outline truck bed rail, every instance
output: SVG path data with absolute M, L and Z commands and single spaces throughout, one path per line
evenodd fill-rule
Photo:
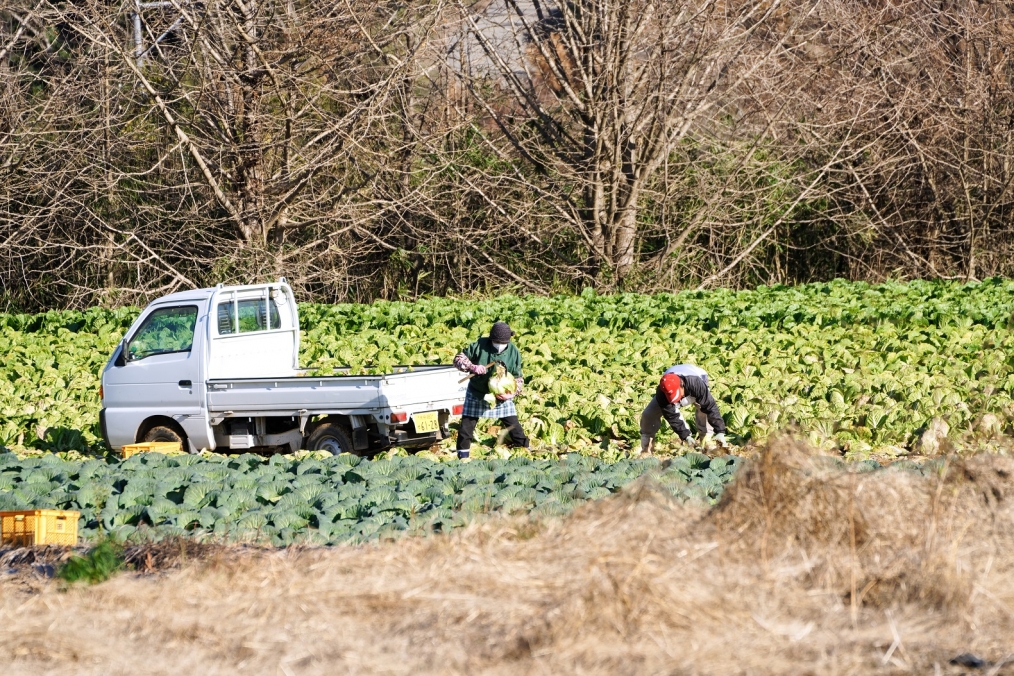
M 464 387 L 458 386 L 459 371 L 450 365 L 398 367 L 392 373 L 373 375 L 302 376 L 279 378 L 240 378 L 208 380 L 208 412 L 253 415 L 259 413 L 273 415 L 284 413 L 295 415 L 302 413 L 360 415 L 380 409 L 388 409 L 411 403 L 411 409 L 427 410 L 449 406 L 448 402 L 463 399 Z M 413 384 L 416 379 L 431 380 L 436 376 L 440 377 L 441 387 L 433 387 L 432 391 L 444 393 L 443 397 L 428 401 Z M 454 399 L 445 399 L 447 391 L 458 392 Z M 453 382 L 456 386 L 449 390 L 447 386 Z

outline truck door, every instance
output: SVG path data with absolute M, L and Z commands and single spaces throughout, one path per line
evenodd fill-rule
M 202 417 L 200 390 L 200 355 L 193 347 L 199 308 L 195 303 L 159 307 L 152 311 L 122 346 L 123 354 L 104 375 L 104 403 L 108 410 L 108 416 L 124 417 L 118 421 L 106 418 L 108 427 L 124 430 L 124 424 L 135 433 L 142 422 L 152 416 L 168 416 L 187 428 L 186 417 Z

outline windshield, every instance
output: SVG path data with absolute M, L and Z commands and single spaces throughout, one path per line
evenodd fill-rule
M 192 347 L 198 310 L 197 306 L 180 306 L 157 309 L 149 315 L 127 346 L 126 355 L 129 360 L 142 359 L 153 355 L 189 351 Z

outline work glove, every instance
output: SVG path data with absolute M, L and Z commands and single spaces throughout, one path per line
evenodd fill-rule
M 715 441 L 720 447 L 725 448 L 728 446 L 728 442 L 726 440 L 724 433 L 718 433 L 713 436 Z
M 496 394 L 495 397 L 498 401 L 507 401 L 512 399 L 515 397 L 515 393 L 505 393 L 501 394 Z
M 476 375 L 484 375 L 487 373 L 487 369 L 484 365 L 478 364 L 473 364 L 471 368 L 471 372 Z
M 684 443 L 688 448 L 695 449 L 699 448 L 699 444 L 696 439 L 692 436 L 685 438 Z

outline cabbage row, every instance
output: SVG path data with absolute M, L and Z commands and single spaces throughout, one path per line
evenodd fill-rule
M 355 373 L 380 372 L 402 363 L 449 363 L 455 353 L 501 318 L 511 323 L 525 362 L 526 388 L 518 402 L 522 420 L 537 452 L 575 451 L 610 459 L 622 458 L 624 445 L 636 443 L 638 415 L 653 391 L 662 370 L 677 362 L 694 362 L 708 371 L 734 443 L 761 440 L 777 429 L 794 423 L 818 445 L 839 448 L 854 457 L 904 452 L 934 416 L 945 419 L 955 436 L 970 430 L 987 413 L 1003 422 L 1014 418 L 1014 281 L 996 279 L 970 285 L 944 281 L 876 284 L 839 282 L 741 291 L 723 290 L 652 295 L 513 297 L 301 306 L 303 365 L 323 369 L 348 365 Z M 0 347 L 6 358 L 0 369 L 0 445 L 19 450 L 102 452 L 97 427 L 99 374 L 107 357 L 138 310 L 95 310 L 0 316 Z M 480 446 L 492 447 L 496 431 L 480 426 Z M 672 437 L 664 427 L 658 448 L 672 448 Z
M 71 509 L 81 511 L 80 533 L 86 541 L 102 533 L 125 541 L 140 542 L 181 535 L 237 542 L 258 542 L 277 546 L 358 542 L 408 533 L 444 532 L 486 513 L 531 513 L 537 516 L 565 515 L 581 502 L 608 496 L 639 476 L 649 473 L 676 497 L 715 503 L 742 460 L 734 456 L 712 459 L 698 453 L 676 458 L 664 467 L 655 457 L 609 463 L 577 455 L 558 461 L 519 458 L 440 463 L 413 456 L 370 461 L 349 455 L 296 459 L 283 456 L 209 456 L 141 454 L 117 463 L 103 460 L 67 461 L 53 454 L 21 459 L 11 452 L 0 455 L 0 510 L 40 508 Z

